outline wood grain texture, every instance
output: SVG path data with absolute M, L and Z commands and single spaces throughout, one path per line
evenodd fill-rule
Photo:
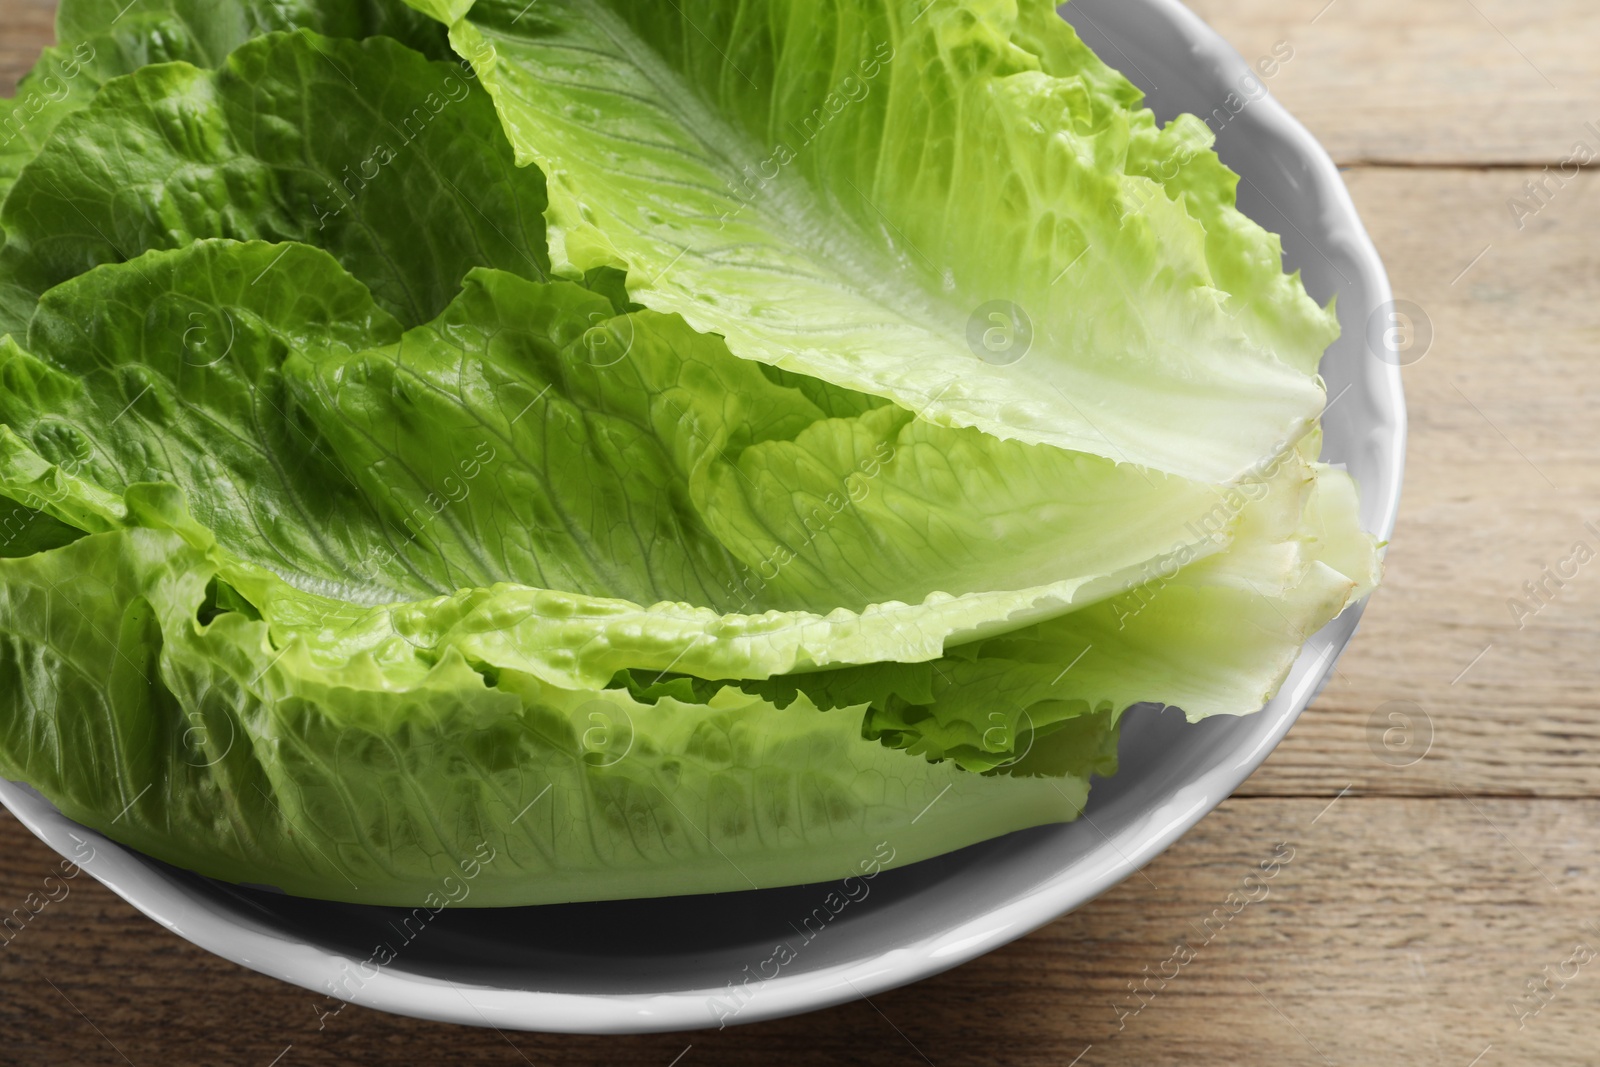
M 1594 657 L 1600 635 L 1600 559 L 1582 569 L 1541 609 L 1519 620 L 1508 604 L 1583 541 L 1600 551 L 1600 439 L 1592 423 L 1600 404 L 1600 205 L 1594 176 L 1556 183 L 1540 173 L 1600 121 L 1600 8 L 1588 0 L 1190 0 L 1249 59 L 1285 41 L 1295 52 L 1268 84 L 1349 169 L 1345 176 L 1402 297 L 1422 308 L 1435 336 L 1427 355 L 1405 371 L 1412 430 L 1406 490 L 1386 580 L 1330 686 L 1240 793 L 1142 873 L 1078 912 L 977 961 L 915 986 L 810 1016 L 720 1031 L 615 1040 L 515 1034 L 430 1024 L 349 1007 L 317 1029 L 318 998 L 212 957 L 165 932 L 85 877 L 0 948 L 0 1064 L 615 1064 L 692 1067 L 717 1064 L 1232 1065 L 1271 1064 L 1589 1065 L 1600 1061 L 1600 960 L 1574 965 L 1576 945 L 1600 949 L 1600 707 Z M 58 861 L 10 817 L 0 813 L 0 914 L 22 905 Z M 0 85 L 10 85 L 49 36 L 48 2 L 0 0 Z M 1259 868 L 1283 844 L 1294 852 L 1269 880 Z M 1230 892 L 1260 898 L 1226 919 Z M 1180 938 L 1195 955 L 1178 968 L 1173 956 Z M 1523 186 L 1546 182 L 1536 201 Z
M 56 4 L 53 0 L 5 0 L 0 5 L 0 95 L 11 96 L 18 78 L 32 66 L 42 48 L 54 42 L 53 23 Z
M 917 985 L 811 1015 L 725 1030 L 615 1039 L 496 1032 L 420 1022 L 348 1006 L 318 1029 L 320 997 L 235 967 L 178 940 L 81 875 L 64 901 L 46 906 L 0 953 L 0 1063 L 267 1064 L 287 1049 L 279 1067 L 313 1064 L 609 1064 L 663 1067 L 692 1044 L 678 1067 L 829 1064 L 1065 1066 L 1089 1046 L 1077 1066 L 1424 1064 L 1464 1067 L 1492 1044 L 1481 1064 L 1592 1065 L 1600 1001 L 1600 960 L 1563 966 L 1580 943 L 1600 954 L 1600 864 L 1593 845 L 1600 800 L 1363 798 L 1235 798 L 1150 866 L 1086 908 L 987 956 Z M 56 863 L 54 855 L 3 816 L 0 902 L 21 901 Z M 1570 979 L 1539 1000 L 1520 1000 L 1546 966 Z M 1180 939 L 1194 955 L 1174 961 Z M 1270 878 L 1260 867 L 1281 858 Z
M 1542 610 L 1519 616 L 1507 605 L 1513 598 L 1534 609 L 1523 587 L 1568 558 L 1579 540 L 1600 554 L 1600 503 L 1600 435 L 1594 429 L 1600 386 L 1593 364 L 1600 326 L 1600 180 L 1587 173 L 1552 195 L 1548 205 L 1519 231 L 1506 204 L 1527 180 L 1525 172 L 1364 168 L 1347 172 L 1346 180 L 1390 271 L 1396 294 L 1421 306 L 1433 324 L 1433 348 L 1404 371 L 1411 431 L 1404 494 L 1384 581 L 1333 681 L 1245 789 L 1254 793 L 1335 792 L 1353 783 L 1357 791 L 1451 795 L 1456 791 L 1567 796 L 1597 795 L 1596 751 L 1600 749 L 1600 703 L 1595 667 L 1600 641 L 1600 559 L 1579 568 Z M 1383 745 L 1390 701 L 1414 701 L 1432 729 L 1431 751 L 1411 767 L 1395 767 L 1424 751 L 1389 753 Z
M 1600 126 L 1600 5 L 1584 0 L 1307 0 L 1190 0 L 1189 6 L 1219 30 L 1249 62 L 1271 55 L 1281 42 L 1294 52 L 1267 83 L 1272 92 L 1311 129 L 1339 163 L 1412 163 L 1464 165 L 1550 163 L 1562 160 L 1591 120 Z M 1587 135 L 1590 147 L 1600 151 L 1595 134 Z

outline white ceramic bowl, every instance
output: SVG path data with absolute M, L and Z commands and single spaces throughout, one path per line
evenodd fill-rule
M 868 898 L 843 912 L 770 982 L 744 982 L 826 895 L 824 886 L 669 899 L 517 909 L 445 911 L 388 966 L 366 964 L 397 910 L 307 901 L 215 883 L 146 858 L 68 820 L 27 786 L 0 782 L 0 799 L 32 831 L 144 913 L 186 939 L 249 968 L 324 993 L 338 983 L 344 999 L 393 1012 L 461 1023 L 547 1031 L 615 1033 L 713 1027 L 723 1017 L 741 1023 L 820 1008 L 921 979 L 1002 945 L 1089 901 L 1152 859 L 1231 793 L 1266 757 L 1325 681 L 1358 621 L 1359 604 L 1311 638 L 1278 697 L 1258 715 L 1185 725 L 1176 713 L 1130 713 L 1121 744 L 1122 769 L 1112 780 L 1096 783 L 1084 820 L 1015 834 L 878 876 Z M 1076 0 L 1063 12 L 1099 53 L 1150 92 L 1150 104 L 1163 121 L 1182 111 L 1229 117 L 1218 134 L 1221 157 L 1241 174 L 1240 208 L 1283 237 L 1286 258 L 1320 302 L 1337 294 L 1343 334 L 1321 364 L 1333 403 L 1325 422 L 1325 458 L 1346 464 L 1361 484 L 1363 524 L 1385 539 L 1393 528 L 1401 480 L 1405 430 L 1399 367 L 1369 351 L 1367 323 L 1392 298 L 1383 269 L 1332 162 L 1311 136 L 1252 80 L 1251 66 L 1177 0 Z M 746 989 L 748 1000 L 728 998 L 730 981 Z

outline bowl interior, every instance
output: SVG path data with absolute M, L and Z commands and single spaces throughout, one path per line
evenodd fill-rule
M 591 1031 L 659 1030 L 741 1022 L 814 1008 L 923 977 L 1013 939 L 1125 878 L 1222 800 L 1269 752 L 1322 683 L 1357 622 L 1354 608 L 1312 638 L 1279 696 L 1260 715 L 1185 725 L 1178 713 L 1135 708 L 1126 721 L 1118 775 L 1095 784 L 1086 819 L 1025 831 L 878 876 L 868 897 L 846 908 L 769 981 L 747 982 L 821 903 L 828 885 L 707 896 L 513 909 L 450 909 L 428 919 L 424 933 L 401 944 L 398 933 L 410 913 L 395 909 L 318 902 L 216 883 L 133 853 L 63 818 L 31 788 L 0 782 L 0 799 L 42 838 L 172 930 L 245 965 L 325 993 L 337 982 L 345 999 L 420 1016 L 531 1029 Z M 1320 302 L 1337 297 L 1343 335 L 1322 362 L 1332 406 L 1325 421 L 1325 459 L 1347 464 L 1362 486 L 1364 525 L 1384 537 L 1393 527 L 1405 430 L 1397 369 L 1366 351 L 1366 319 L 1389 298 L 1387 281 L 1333 167 L 1306 133 L 1250 80 L 1248 65 L 1174 0 L 1076 0 L 1062 12 L 1098 52 L 1143 87 L 1162 121 L 1182 111 L 1214 116 L 1221 158 L 1241 174 L 1240 208 L 1283 238 L 1285 258 Z M 401 945 L 397 959 L 380 969 L 364 966 L 378 944 Z

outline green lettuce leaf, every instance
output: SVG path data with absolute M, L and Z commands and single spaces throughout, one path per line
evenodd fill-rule
M 275 31 L 309 28 L 330 36 L 358 38 L 388 35 L 439 60 L 452 57 L 441 26 L 395 0 L 195 0 L 62 0 L 56 16 L 56 45 L 46 48 L 32 71 L 21 80 L 12 100 L 0 102 L 0 200 L 4 197 L 24 164 L 36 154 L 62 119 L 86 106 L 103 83 L 153 63 L 182 61 L 205 67 L 218 66 L 232 50 L 253 37 Z
M 801 701 L 784 710 L 732 692 L 710 704 L 635 704 L 625 694 L 562 690 L 507 671 L 488 681 L 456 655 L 445 655 L 421 677 L 390 675 L 381 666 L 325 672 L 274 646 L 265 624 L 230 611 L 199 622 L 215 572 L 205 557 L 172 532 L 130 529 L 89 536 L 57 550 L 0 562 L 0 772 L 33 783 L 68 816 L 158 858 L 221 879 L 273 885 L 304 896 L 406 906 L 492 906 L 726 891 L 837 879 L 921 859 L 1011 830 L 1074 817 L 1085 800 L 1087 780 L 993 779 L 908 757 L 860 736 L 859 716 L 820 712 Z
M 1227 551 L 1200 559 L 1175 558 L 1149 573 L 1149 580 L 1122 595 L 1011 633 L 951 648 L 937 660 L 864 666 L 736 684 L 783 707 L 802 695 L 821 709 L 866 707 L 865 734 L 929 759 L 950 759 L 970 770 L 1030 773 L 1040 765 L 1053 733 L 1082 716 L 1110 716 L 1113 723 L 1134 704 L 1153 703 L 1181 708 L 1192 722 L 1217 714 L 1241 715 L 1256 711 L 1275 694 L 1300 651 L 1322 625 L 1371 590 L 1377 579 L 1375 545 L 1360 528 L 1354 484 L 1346 473 L 1307 460 L 1316 448 L 1315 437 L 1248 486 L 1233 503 L 1241 522 Z M 668 694 L 680 700 L 709 700 L 725 683 L 675 677 L 657 680 L 628 671 L 612 682 L 643 702 Z
M 22 558 L 68 544 L 83 536 L 83 531 L 36 509 L 28 507 L 4 496 L 0 496 L 0 558 Z
M 480 0 L 451 28 L 452 44 L 479 69 L 521 162 L 539 165 L 549 178 L 551 256 L 561 270 L 625 267 L 638 302 L 724 336 L 735 354 L 885 398 L 939 425 L 976 427 L 1003 438 L 1058 446 L 1212 482 L 1228 481 L 1295 442 L 1318 416 L 1325 398 L 1314 368 L 1337 326 L 1282 269 L 1278 241 L 1233 209 L 1234 177 L 1213 160 L 1205 127 L 1194 119 L 1160 130 L 1132 87 L 1088 52 L 1044 0 L 978 5 L 950 0 L 796 0 L 753 7 L 738 0 L 689 0 L 668 6 L 588 0 Z
M 0 486 L 33 504 L 42 461 L 113 496 L 145 482 L 181 489 L 194 524 L 255 576 L 229 575 L 270 622 L 340 619 L 335 636 L 307 638 L 341 660 L 374 647 L 459 647 L 474 659 L 573 687 L 602 688 L 617 670 L 635 668 L 750 679 L 837 664 L 935 658 L 949 645 L 1017 627 L 1123 591 L 1171 558 L 1219 551 L 1233 522 L 1214 534 L 1197 523 L 1216 499 L 1212 488 L 1086 456 L 918 422 L 888 405 L 838 419 L 676 319 L 645 312 L 616 317 L 607 298 L 567 283 L 543 284 L 480 269 L 440 320 L 405 334 L 329 256 L 308 246 L 209 241 L 97 268 L 48 292 L 31 322 L 29 349 L 0 348 L 0 419 L 21 450 Z M 114 503 L 99 502 L 98 522 L 122 522 Z
M 429 321 L 454 297 L 468 268 L 487 265 L 542 279 L 548 266 L 543 230 L 544 182 L 537 169 L 516 167 L 489 100 L 460 64 L 433 62 L 387 37 L 358 41 L 324 38 L 305 30 L 264 36 L 237 48 L 214 72 L 179 62 L 152 65 L 107 83 L 89 107 L 64 121 L 51 139 L 22 170 L 0 212 L 8 240 L 0 259 L 0 331 L 22 332 L 42 292 L 99 264 L 129 260 L 150 249 L 177 249 L 204 238 L 308 242 L 327 250 L 372 291 L 379 304 L 409 326 Z
M 1233 555 L 1269 555 L 1298 503 L 1303 530 L 1333 536 L 1348 521 L 1340 479 L 1286 464 L 1240 526 L 1261 543 L 1202 560 L 1140 590 L 1142 607 L 1099 605 L 1018 633 L 956 650 L 928 669 L 931 716 L 883 715 L 843 700 L 835 712 L 800 691 L 776 705 L 726 687 L 702 699 L 565 689 L 516 670 L 489 670 L 453 646 L 430 658 L 369 654 L 335 665 L 248 613 L 218 608 L 217 581 L 236 576 L 179 532 L 138 527 L 85 537 L 63 548 L 0 564 L 0 654 L 16 666 L 0 696 L 0 768 L 43 789 L 68 815 L 162 859 L 224 879 L 268 884 L 320 898 L 442 907 L 441 880 L 470 872 L 475 906 L 732 890 L 842 877 L 887 842 L 892 866 L 1013 829 L 1072 817 L 1083 807 L 1089 775 L 1112 773 L 1121 694 L 1276 686 L 1263 652 L 1295 653 L 1305 637 L 1249 584 L 1269 571 L 1257 561 L 1229 569 Z M 1042 670 L 1052 671 L 1062 704 L 1101 694 L 1103 705 L 1043 727 L 994 718 L 1021 688 L 1044 686 Z M 1164 677 L 1173 644 L 1192 643 L 1197 632 L 1225 656 L 1213 663 L 1203 654 Z M 133 487 L 127 513 L 148 522 L 159 518 L 162 494 Z M 1312 535 L 1296 581 L 1286 573 L 1282 586 L 1324 586 Z M 893 691 L 913 694 L 917 665 L 884 665 L 902 679 Z M 996 692 L 981 673 L 1002 663 L 1010 685 Z M 977 668 L 955 687 L 939 674 L 961 663 Z M 906 743 L 913 734 L 947 745 L 946 752 Z M 1346 596 L 1357 584 L 1341 575 L 1330 584 Z M 963 722 L 983 727 L 976 737 L 958 738 Z M 814 679 L 848 680 L 848 669 Z M 1065 651 L 1092 640 L 1064 665 Z M 73 773 L 89 763 L 108 773 Z

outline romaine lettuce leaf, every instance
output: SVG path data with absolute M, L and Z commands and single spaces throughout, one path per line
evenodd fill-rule
M 1253 541 L 1153 581 L 1125 604 L 1113 600 L 1007 636 L 955 649 L 934 664 L 884 664 L 812 675 L 775 703 L 724 686 L 700 696 L 565 689 L 515 669 L 493 669 L 455 645 L 397 655 L 383 648 L 334 664 L 310 650 L 311 619 L 296 633 L 218 606 L 217 581 L 241 576 L 178 531 L 131 526 L 0 566 L 0 655 L 16 666 L 0 694 L 0 767 L 41 787 L 69 815 L 163 859 L 224 879 L 270 884 L 313 897 L 415 905 L 465 856 L 509 857 L 473 888 L 477 906 L 706 892 L 843 877 L 881 841 L 891 841 L 896 865 L 1016 828 L 1073 817 L 1083 804 L 1090 775 L 1114 771 L 1117 719 L 1134 696 L 1162 692 L 1203 713 L 1239 712 L 1274 688 L 1311 626 L 1337 609 L 1359 584 L 1317 559 L 1318 546 L 1354 519 L 1341 477 L 1286 465 L 1240 527 Z M 164 493 L 129 490 L 129 515 L 155 526 Z M 1251 584 L 1272 571 L 1263 558 L 1282 563 L 1284 597 L 1265 598 Z M 1273 538 L 1297 511 L 1300 558 L 1291 562 Z
M 939 425 L 972 426 L 1007 439 L 1050 444 L 1216 483 L 1231 480 L 1301 437 L 1325 399 L 1313 369 L 1337 326 L 1281 268 L 1278 241 L 1233 209 L 1234 177 L 1213 160 L 1205 127 L 1194 119 L 1160 130 L 1132 87 L 1093 56 L 1043 0 L 977 5 L 956 0 L 802 0 L 753 6 L 738 0 L 688 0 L 671 6 L 589 0 L 480 0 L 450 29 L 456 50 L 475 64 L 522 162 L 540 166 L 549 181 L 552 261 L 571 272 L 603 264 L 626 268 L 635 300 L 727 338 L 733 353 L 889 399 Z
M 1193 559 L 1223 548 L 1233 521 L 1213 533 L 1197 524 L 1217 498 L 1213 488 L 1091 457 L 914 421 L 890 405 L 836 418 L 678 320 L 647 311 L 616 317 L 608 299 L 569 283 L 536 284 L 502 272 L 476 270 L 440 320 L 405 334 L 328 255 L 305 245 L 206 241 L 97 268 L 47 292 L 30 326 L 29 350 L 0 347 L 0 420 L 20 444 L 0 486 L 32 503 L 41 461 L 114 496 L 145 482 L 178 487 L 193 523 L 240 564 L 277 577 L 229 575 L 269 621 L 339 618 L 338 638 L 307 638 L 340 659 L 380 644 L 459 648 L 486 664 L 536 672 L 556 685 L 602 688 L 618 669 L 676 670 L 711 678 L 756 678 L 828 665 L 936 658 L 947 645 L 1014 628 L 1119 593 L 1178 555 Z M 120 522 L 115 504 L 78 494 L 80 508 L 100 500 L 101 521 Z
M 1085 799 L 1087 779 L 997 780 L 908 757 L 861 736 L 859 715 L 820 712 L 800 700 L 784 711 L 732 692 L 709 704 L 635 704 L 622 693 L 561 690 L 506 671 L 489 681 L 452 652 L 419 677 L 394 677 L 376 662 L 334 673 L 307 666 L 274 645 L 265 624 L 231 611 L 198 622 L 214 569 L 175 533 L 129 529 L 85 537 L 63 548 L 0 564 L 0 774 L 32 782 L 67 815 L 165 861 L 227 880 L 274 885 L 297 895 L 380 904 L 488 906 L 726 891 L 836 879 L 863 872 L 863 860 L 900 865 L 1011 830 L 1074 817 Z M 476 857 L 470 898 L 445 897 L 451 876 Z
M 260 34 L 305 27 L 330 36 L 361 38 L 379 35 L 391 36 L 437 60 L 452 57 L 441 26 L 394 0 L 155 0 L 62 0 L 56 16 L 56 45 L 46 48 L 32 71 L 21 80 L 11 101 L 0 101 L 0 200 L 4 197 L 22 166 L 42 147 L 61 119 L 87 106 L 102 84 L 152 63 L 182 61 L 205 67 L 218 66 L 233 49 Z
M 67 119 L 20 173 L 0 212 L 8 240 L 0 256 L 0 332 L 24 330 L 40 293 L 95 266 L 131 259 L 150 249 L 177 249 L 205 237 L 306 242 L 328 250 L 407 326 L 429 321 L 454 297 L 468 268 L 487 265 L 542 279 L 548 266 L 543 229 L 544 181 L 538 169 L 516 167 L 490 102 L 463 64 L 434 62 L 386 37 L 354 42 L 302 32 L 270 34 L 241 46 L 212 72 L 182 62 L 151 65 L 107 83 L 89 107 Z
M 68 544 L 83 536 L 83 531 L 38 510 L 23 505 L 7 497 L 0 496 L 0 558 L 21 558 Z
M 1299 652 L 1322 625 L 1372 589 L 1377 580 L 1375 545 L 1360 527 L 1353 482 L 1346 473 L 1306 459 L 1314 439 L 1256 481 L 1237 503 L 1241 522 L 1227 551 L 1191 562 L 1176 558 L 1126 594 L 1005 635 L 950 648 L 938 659 L 914 663 L 879 664 L 736 683 L 626 673 L 612 682 L 645 702 L 662 695 L 703 702 L 728 683 L 783 706 L 802 695 L 822 709 L 866 706 L 865 733 L 917 755 L 954 761 L 970 770 L 1028 773 L 1039 764 L 1053 732 L 1082 715 L 1119 717 L 1135 704 L 1158 703 L 1181 708 L 1191 720 L 1256 711 L 1277 691 Z

